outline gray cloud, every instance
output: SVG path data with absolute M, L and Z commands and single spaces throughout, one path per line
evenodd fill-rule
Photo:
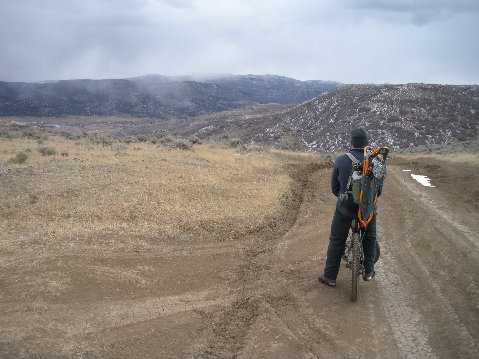
M 439 21 L 453 17 L 464 13 L 479 12 L 479 3 L 475 0 L 458 0 L 456 1 L 446 0 L 353 0 L 345 0 L 344 2 L 353 8 L 360 9 L 368 11 L 370 16 L 375 16 L 378 18 L 385 17 L 390 20 L 395 17 L 395 20 L 411 21 L 414 25 L 421 26 L 435 21 Z
M 303 79 L 325 79 L 346 82 L 384 82 L 397 83 L 412 82 L 479 83 L 479 71 L 473 60 L 478 57 L 479 11 L 475 1 L 367 1 L 340 0 L 333 2 L 310 0 L 287 1 L 259 0 L 84 0 L 80 2 L 55 0 L 46 1 L 18 0 L 0 4 L 0 81 L 31 81 L 70 78 L 119 78 L 154 73 L 169 75 L 216 73 L 272 73 Z

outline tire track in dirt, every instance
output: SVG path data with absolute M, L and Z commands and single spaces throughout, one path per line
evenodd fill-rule
M 302 201 L 296 218 L 291 227 L 282 234 L 262 244 L 256 253 L 250 246 L 247 257 L 246 273 L 242 273 L 238 278 L 248 278 L 242 290 L 243 305 L 226 309 L 218 314 L 207 319 L 219 326 L 214 335 L 204 335 L 210 338 L 199 357 L 244 358 L 258 357 L 267 358 L 287 357 L 296 358 L 343 357 L 367 358 L 391 356 L 391 347 L 384 344 L 385 338 L 391 335 L 383 313 L 378 308 L 378 302 L 365 300 L 360 303 L 351 303 L 349 299 L 349 276 L 343 272 L 339 288 L 332 289 L 319 284 L 316 279 L 322 268 L 329 229 L 324 223 L 329 222 L 334 208 L 334 200 L 329 188 L 330 169 L 311 173 L 303 187 Z M 323 248 L 318 251 L 318 245 L 321 241 Z
M 407 181 L 399 176 L 397 170 L 392 167 L 390 173 L 394 174 L 396 178 L 400 181 L 401 185 L 408 189 L 413 194 L 412 198 L 427 211 L 434 215 L 439 216 L 444 221 L 455 228 L 460 233 L 476 248 L 479 248 L 479 234 L 475 232 L 461 222 L 459 218 L 451 212 L 441 208 L 441 206 L 424 191 L 419 190 L 417 185 L 410 181 Z
M 16 310 L 14 305 L 10 306 L 8 318 L 8 327 L 12 329 L 19 327 L 23 328 L 22 336 L 27 337 L 40 327 L 60 333 L 65 336 L 85 335 L 105 330 L 112 330 L 117 327 L 121 327 L 184 312 L 199 310 L 214 306 L 226 306 L 234 299 L 226 292 L 221 292 L 208 290 L 200 292 L 188 292 L 180 295 L 144 298 L 133 300 L 105 300 L 96 304 L 82 303 L 64 305 L 58 304 L 45 304 L 38 315 L 29 317 L 27 323 L 20 309 Z M 0 341 L 5 342 L 22 340 L 22 337 L 10 337 L 5 332 Z M 81 318 L 72 322 L 71 318 Z M 15 329 L 11 332 L 19 333 Z
M 420 222 L 428 228 L 429 238 L 424 240 L 434 241 L 436 245 L 444 241 L 448 247 L 453 243 L 447 243 L 447 238 L 432 237 L 433 231 L 441 231 L 442 227 L 453 223 L 455 235 L 462 234 L 467 237 L 472 231 L 452 220 L 446 221 L 432 221 L 438 213 L 443 218 L 454 218 L 442 208 L 429 196 L 417 188 L 413 182 L 408 182 L 400 177 L 400 172 L 394 168 L 390 170 L 392 185 L 395 189 L 395 196 L 394 200 L 386 194 L 384 210 L 386 220 L 379 223 L 387 223 L 387 231 L 383 225 L 378 227 L 379 236 L 388 240 L 382 242 L 383 248 L 382 254 L 384 270 L 378 273 L 379 285 L 384 302 L 391 304 L 386 307 L 386 312 L 393 328 L 394 336 L 404 357 L 409 356 L 421 358 L 442 356 L 446 352 L 450 355 L 458 355 L 462 357 L 475 357 L 477 353 L 477 344 L 468 328 L 457 315 L 455 300 L 463 299 L 444 294 L 444 283 L 439 283 L 437 276 L 430 272 L 435 268 L 429 268 L 423 262 L 434 254 L 430 251 L 420 251 L 419 244 L 413 244 L 413 237 L 417 243 L 423 234 L 416 224 Z M 402 268 L 410 268 L 413 277 L 407 276 Z M 454 337 L 448 345 L 444 343 L 453 332 Z M 475 247 L 474 241 L 465 241 L 466 245 Z M 421 288 L 422 297 L 418 297 L 417 288 Z M 432 296 L 424 296 L 425 293 L 432 293 Z M 431 322 L 431 312 L 435 317 Z M 416 206 L 421 207 L 417 211 Z
M 170 246 L 140 253 L 116 253 L 115 264 L 151 260 L 158 261 L 156 268 L 160 269 L 148 278 L 157 286 L 164 287 L 150 291 L 127 287 L 137 298 L 126 295 L 85 302 L 71 300 L 71 305 L 46 303 L 28 318 L 22 311 L 25 304 L 1 303 L 2 324 L 11 329 L 0 342 L 4 354 L 21 342 L 22 348 L 31 353 L 54 353 L 58 356 L 102 358 L 135 357 L 249 358 L 386 358 L 477 357 L 479 299 L 477 253 L 474 243 L 465 237 L 468 232 L 443 220 L 431 206 L 436 206 L 449 218 L 447 203 L 429 193 L 427 198 L 421 197 L 414 182 L 403 184 L 400 170 L 392 166 L 383 195 L 379 201 L 378 234 L 382 249 L 375 280 L 368 282 L 360 281 L 358 302 L 350 303 L 350 272 L 342 265 L 335 289 L 316 282 L 324 265 L 335 198 L 330 191 L 330 169 L 317 165 L 295 167 L 293 191 L 285 198 L 285 208 L 280 217 L 267 222 L 261 228 L 236 242 L 221 244 L 207 243 L 190 246 Z M 471 224 L 471 218 L 460 215 L 460 224 L 468 223 L 470 234 L 479 231 Z M 167 273 L 170 263 L 184 263 Z M 220 253 L 223 259 L 211 262 Z M 63 338 L 61 345 L 55 336 Z M 454 242 L 455 235 L 463 238 Z
M 361 281 L 358 302 L 350 303 L 350 273 L 342 266 L 335 289 L 317 283 L 316 278 L 323 268 L 335 198 L 329 193 L 329 170 L 312 172 L 303 184 L 300 207 L 291 225 L 278 235 L 253 239 L 245 251 L 243 263 L 236 269 L 232 284 L 239 287 L 236 297 L 238 302 L 209 317 L 218 327 L 205 336 L 200 357 L 242 358 L 258 357 L 267 358 L 285 357 L 304 358 L 332 357 L 357 358 L 395 358 L 476 357 L 478 327 L 471 315 L 477 311 L 478 294 L 474 271 L 463 276 L 453 289 L 441 271 L 447 269 L 460 273 L 457 263 L 447 257 L 446 253 L 455 253 L 463 256 L 469 265 L 474 263 L 475 254 L 470 241 L 449 241 L 451 235 L 462 235 L 464 229 L 440 220 L 418 194 L 402 184 L 399 170 L 393 168 L 384 193 L 379 202 L 378 235 L 383 249 L 375 280 L 368 283 Z
M 234 358 L 245 354 L 248 350 L 247 343 L 251 344 L 251 334 L 255 327 L 266 321 L 278 323 L 281 329 L 277 335 L 289 337 L 296 348 L 303 348 L 307 345 L 281 318 L 275 311 L 276 303 L 280 303 L 280 307 L 287 306 L 291 308 L 295 306 L 295 301 L 283 285 L 285 280 L 275 280 L 275 274 L 280 278 L 283 273 L 276 273 L 276 259 L 273 253 L 281 238 L 290 231 L 297 221 L 305 192 L 309 184 L 309 178 L 311 174 L 330 165 L 312 163 L 289 169 L 292 177 L 295 181 L 290 194 L 285 197 L 285 207 L 280 219 L 266 224 L 257 231 L 249 234 L 248 244 L 243 254 L 243 261 L 236 269 L 230 287 L 237 287 L 236 298 L 232 305 L 208 317 L 207 321 L 215 324 L 206 326 L 205 341 L 202 345 L 200 357 L 211 357 Z M 307 349 L 305 355 L 309 355 Z
M 391 249 L 384 240 L 381 245 L 382 247 L 382 263 L 388 263 L 382 265 L 382 270 L 378 272 L 376 276 L 379 282 L 378 286 L 381 291 L 381 298 L 384 303 L 389 303 L 385 306 L 388 319 L 391 324 L 397 345 L 403 357 L 434 358 L 433 351 L 428 342 L 428 332 L 427 327 L 423 325 L 423 317 L 419 312 L 410 307 L 409 302 L 411 295 L 409 290 L 397 270 L 400 267 L 391 254 Z M 386 233 L 378 225 L 378 235 L 384 239 Z M 397 240 L 398 238 L 389 236 L 390 239 Z
M 289 295 L 287 300 L 270 302 L 277 316 L 275 323 L 283 323 L 275 328 L 261 322 L 263 318 L 257 318 L 256 328 L 251 328 L 249 337 L 261 338 L 262 343 L 248 344 L 244 352 L 251 357 L 273 358 L 278 357 L 304 358 L 317 357 L 345 357 L 366 358 L 391 356 L 391 350 L 382 342 L 389 333 L 388 328 L 384 324 L 384 316 L 378 308 L 378 303 L 365 299 L 357 303 L 351 303 L 349 299 L 349 271 L 343 269 L 338 287 L 333 289 L 319 284 L 316 279 L 323 267 L 329 231 L 330 218 L 334 209 L 335 199 L 329 191 L 330 169 L 316 172 L 310 176 L 310 184 L 306 189 L 297 222 L 285 235 L 277 239 L 277 243 L 269 259 L 279 264 L 262 275 L 270 280 L 263 285 L 273 288 L 271 283 L 282 281 L 281 285 L 276 285 Z M 278 327 L 285 328 L 294 335 L 294 341 L 287 337 L 286 331 L 275 336 L 266 334 L 256 329 L 263 326 L 269 332 L 278 332 Z M 318 243 L 322 247 L 318 252 Z

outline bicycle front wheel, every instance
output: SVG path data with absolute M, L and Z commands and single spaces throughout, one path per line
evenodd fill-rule
M 358 294 L 358 289 L 360 269 L 360 247 L 359 249 L 360 243 L 360 233 L 352 233 L 352 242 L 351 261 L 350 265 L 351 271 L 351 301 L 354 302 L 357 300 Z

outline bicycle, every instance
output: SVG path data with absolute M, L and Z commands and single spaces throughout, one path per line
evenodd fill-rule
M 351 280 L 351 301 L 354 302 L 358 299 L 358 289 L 359 279 L 364 273 L 364 254 L 362 244 L 362 240 L 364 236 L 365 228 L 360 226 L 359 220 L 356 218 L 352 220 L 350 234 L 346 243 L 345 252 L 342 258 L 346 263 L 346 268 L 350 268 Z M 378 241 L 376 240 L 374 263 L 376 263 L 380 256 L 380 247 Z
M 345 253 L 343 258 L 346 262 L 346 267 L 350 268 L 351 276 L 351 301 L 356 302 L 358 295 L 358 286 L 360 276 L 364 275 L 364 255 L 362 243 L 367 226 L 374 216 L 379 186 L 382 186 L 386 177 L 387 169 L 385 162 L 389 152 L 388 147 L 383 147 L 373 150 L 369 147 L 365 147 L 364 152 L 365 159 L 363 163 L 362 170 L 361 186 L 359 200 L 358 218 L 353 219 L 351 225 L 351 233 L 346 244 Z M 379 258 L 380 248 L 376 239 L 376 248 L 374 262 L 375 264 Z

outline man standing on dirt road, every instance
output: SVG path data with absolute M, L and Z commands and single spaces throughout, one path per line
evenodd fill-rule
M 336 159 L 332 173 L 331 184 L 332 192 L 338 199 L 331 226 L 330 240 L 327 252 L 327 259 L 323 274 L 317 278 L 320 282 L 332 287 L 336 286 L 336 280 L 339 270 L 341 258 L 343 254 L 352 219 L 358 217 L 358 205 L 350 200 L 342 201 L 338 198 L 341 193 L 345 193 L 352 166 L 352 161 L 347 154 L 343 154 Z M 364 261 L 365 273 L 363 277 L 365 281 L 371 280 L 374 276 L 374 262 L 376 239 L 376 213 L 368 225 L 363 239 Z M 361 127 L 354 129 L 351 133 L 351 150 L 348 152 L 353 155 L 356 160 L 360 161 L 364 161 L 364 147 L 368 145 L 368 135 L 365 128 Z M 380 189 L 377 194 L 380 195 Z

